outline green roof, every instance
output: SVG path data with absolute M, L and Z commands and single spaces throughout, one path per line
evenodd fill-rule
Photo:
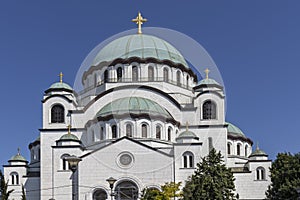
M 77 136 L 70 133 L 66 133 L 68 134 L 63 134 L 65 135 L 61 136 L 60 140 L 73 140 L 80 141 Z
M 27 160 L 22 156 L 18 153 L 18 154 L 12 157 L 11 158 L 9 161 L 16 161 L 27 162 Z
M 221 85 L 213 79 L 209 78 L 205 79 L 207 78 L 203 79 L 197 83 L 197 86 L 204 85 Z
M 242 131 L 236 126 L 228 122 L 225 123 L 228 124 L 227 129 L 228 134 L 233 136 L 237 136 L 241 137 L 246 138 L 246 137 Z
M 49 89 L 64 89 L 73 90 L 72 87 L 67 84 L 63 82 L 57 82 L 55 83 L 54 83 L 51 85 Z
M 97 65 L 100 63 L 105 61 L 108 62 L 112 61 L 118 58 L 127 59 L 133 57 L 138 57 L 143 59 L 148 58 L 154 58 L 160 60 L 169 60 L 175 63 L 183 64 L 187 68 L 189 68 L 184 58 L 178 50 L 170 44 L 164 40 L 154 36 L 143 34 L 132 34 L 134 35 L 129 35 L 121 37 L 111 42 L 99 51 L 94 60 L 92 65 Z
M 187 130 L 179 134 L 180 135 L 176 138 L 196 138 L 197 137 L 196 134 L 191 131 Z
M 259 149 L 258 147 L 253 153 L 252 151 L 252 154 L 248 157 L 257 156 L 268 156 L 264 151 Z
M 113 115 L 134 114 L 146 114 L 151 115 L 162 116 L 168 118 L 172 118 L 172 116 L 168 113 L 169 112 L 157 103 L 149 99 L 144 98 L 140 97 L 126 97 L 124 98 L 118 99 L 111 102 L 105 105 L 96 115 L 96 117 L 104 117 L 109 115 Z

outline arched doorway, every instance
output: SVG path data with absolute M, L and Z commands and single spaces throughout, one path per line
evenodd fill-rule
M 93 194 L 93 200 L 106 200 L 108 196 L 107 195 L 106 191 L 102 189 L 96 189 Z
M 115 199 L 118 200 L 137 200 L 138 198 L 138 188 L 137 186 L 134 182 L 127 180 L 125 181 L 119 182 L 115 188 L 115 192 L 116 194 Z

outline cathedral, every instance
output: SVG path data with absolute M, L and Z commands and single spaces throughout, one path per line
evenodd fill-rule
M 167 182 L 182 182 L 183 187 L 188 177 L 194 173 L 197 164 L 213 147 L 223 155 L 226 166 L 232 170 L 235 178 L 236 193 L 239 199 L 264 199 L 267 188 L 270 183 L 269 170 L 271 163 L 266 153 L 258 148 L 254 148 L 252 140 L 243 133 L 239 127 L 225 120 L 225 87 L 209 76 L 209 67 L 205 70 L 206 76 L 201 79 L 176 47 L 159 37 L 142 33 L 141 25 L 147 21 L 140 14 L 133 20 L 138 26 L 138 33 L 122 36 L 112 41 L 97 52 L 90 67 L 82 74 L 81 81 L 83 89 L 77 93 L 69 84 L 64 82 L 62 72 L 59 81 L 54 83 L 44 92 L 42 100 L 42 123 L 39 137 L 29 144 L 30 160 L 25 159 L 19 152 L 8 160 L 7 164 L 3 165 L 5 179 L 8 183 L 8 190 L 14 189 L 9 198 L 11 200 L 21 200 L 22 187 L 28 200 L 103 200 L 107 199 L 126 200 L 136 200 L 141 198 L 142 190 L 146 188 L 161 189 L 160 186 Z

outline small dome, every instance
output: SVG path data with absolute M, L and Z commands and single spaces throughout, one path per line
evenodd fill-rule
M 246 137 L 242 131 L 236 126 L 228 122 L 225 123 L 228 124 L 227 129 L 228 134 L 233 136 L 246 138 Z
M 185 68 L 189 68 L 184 58 L 178 50 L 170 44 L 164 40 L 154 36 L 143 34 L 132 34 L 134 35 L 129 35 L 121 37 L 111 42 L 101 49 L 94 59 L 93 64 L 95 66 L 102 62 L 109 62 L 113 61 L 118 58 L 127 59 L 133 57 L 137 57 L 143 59 L 152 58 L 163 61 L 164 60 L 168 60 L 173 62 L 177 64 L 182 64 Z
M 9 161 L 10 162 L 15 162 L 13 161 L 18 162 L 28 162 L 24 157 L 19 154 L 21 153 L 18 153 L 18 154 L 12 157 L 11 158 Z
M 77 136 L 70 133 L 66 133 L 68 134 L 65 134 L 62 136 L 61 137 L 59 140 L 67 140 L 80 141 Z
M 127 97 L 119 99 L 118 99 L 111 102 L 105 105 L 96 115 L 96 117 L 104 117 L 110 115 L 122 115 L 126 114 L 135 115 L 145 114 L 149 116 L 160 116 L 173 119 L 166 109 L 165 109 L 161 106 L 152 100 L 140 97 Z
M 202 80 L 198 82 L 196 86 L 205 85 L 219 85 L 220 87 L 220 84 L 216 81 L 214 79 L 208 78 L 204 78 L 206 79 L 202 79 Z
M 191 131 L 187 130 L 179 134 L 180 135 L 176 138 L 197 138 L 196 134 Z
M 72 87 L 67 84 L 63 82 L 57 82 L 55 83 L 54 83 L 51 85 L 49 89 L 62 89 L 73 90 Z
M 268 156 L 265 152 L 257 147 L 255 151 L 253 152 L 252 153 L 249 157 L 260 156 Z

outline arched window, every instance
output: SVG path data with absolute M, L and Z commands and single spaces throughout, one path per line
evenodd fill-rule
M 109 80 L 108 75 L 108 71 L 107 68 L 104 72 L 104 83 L 107 83 Z
M 210 100 L 206 101 L 203 105 L 203 119 L 216 119 L 216 105 L 213 101 Z
M 19 176 L 17 172 L 13 172 L 10 174 L 11 180 L 11 185 L 19 185 Z
M 149 66 L 148 69 L 148 81 L 154 81 L 154 70 L 152 66 Z
M 177 85 L 180 86 L 181 86 L 181 75 L 180 71 L 177 71 L 176 76 L 177 74 Z
M 51 123 L 64 123 L 64 107 L 61 105 L 54 105 L 51 110 Z
M 185 152 L 183 155 L 183 168 L 194 168 L 194 157 L 193 153 L 188 151 L 189 152 Z
M 117 183 L 115 189 L 115 199 L 122 200 L 137 200 L 139 196 L 139 191 L 138 187 L 134 182 L 127 180 Z
M 164 68 L 163 73 L 163 81 L 168 82 L 169 82 L 169 72 L 167 68 Z
M 189 76 L 187 74 L 186 81 L 186 88 L 190 87 L 189 86 Z
M 101 189 L 96 189 L 93 194 L 93 200 L 106 200 L 108 197 L 107 192 L 106 194 L 105 190 Z
M 31 149 L 31 161 L 34 161 L 35 159 L 35 154 L 34 149 Z
M 61 163 L 62 168 L 60 169 L 65 170 L 69 170 L 69 165 L 67 160 L 65 159 L 71 155 L 67 154 L 63 154 L 61 157 L 61 161 L 62 165 Z
M 248 145 L 245 145 L 245 157 L 249 156 L 248 155 Z
M 256 180 L 265 180 L 266 176 L 265 178 L 265 169 L 262 167 L 258 167 L 256 170 Z
M 170 141 L 171 141 L 171 127 L 168 128 L 167 136 L 167 140 Z
M 112 138 L 117 138 L 117 126 L 116 125 L 112 125 L 111 128 L 112 134 Z
M 126 136 L 128 137 L 132 137 L 133 136 L 132 129 L 132 125 L 131 124 L 127 124 L 126 127 Z
M 161 128 L 158 124 L 156 127 L 156 137 L 157 139 L 161 139 Z
M 142 130 L 142 136 L 143 138 L 147 138 L 147 125 L 146 124 L 142 124 L 142 128 L 141 126 Z
M 138 80 L 138 70 L 137 66 L 133 66 L 132 69 L 132 80 L 133 82 L 137 82 Z
M 100 140 L 104 140 L 104 128 L 102 127 L 100 127 Z
M 239 144 L 237 144 L 237 155 L 240 155 L 241 153 L 241 145 Z
M 231 144 L 229 143 L 227 143 L 227 152 L 229 156 L 231 153 Z
M 122 69 L 123 68 L 119 67 L 117 69 L 117 81 L 120 82 L 122 81 Z

